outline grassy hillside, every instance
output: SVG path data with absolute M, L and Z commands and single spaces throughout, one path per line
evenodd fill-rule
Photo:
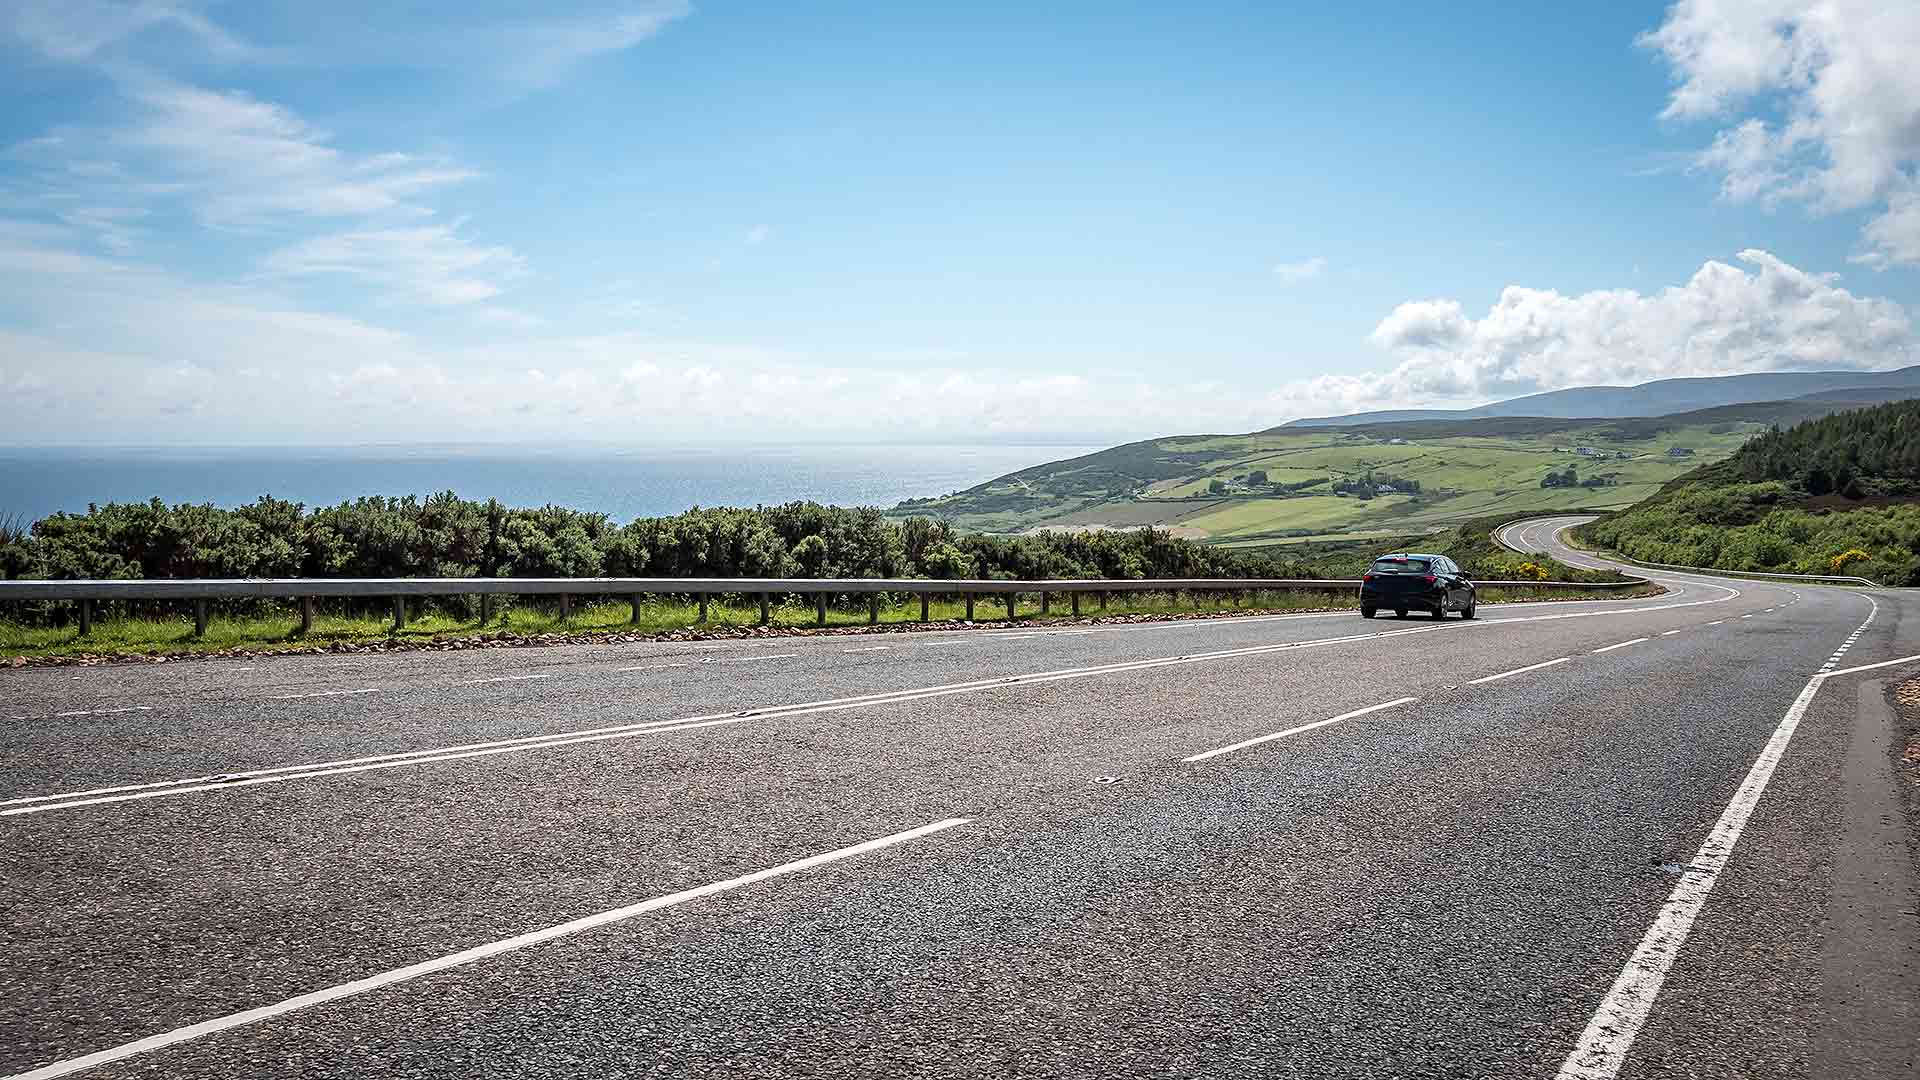
M 1016 472 L 949 496 L 904 502 L 891 513 L 935 516 L 964 531 L 1021 532 L 1037 529 L 1118 528 L 1146 525 L 1170 528 L 1183 537 L 1239 548 L 1344 536 L 1419 535 L 1483 516 L 1630 506 L 1703 463 L 1721 460 L 1771 425 L 1830 413 L 1842 403 L 1794 402 L 1730 406 L 1659 418 L 1567 420 L 1531 417 L 1373 423 L 1337 428 L 1279 428 L 1250 434 L 1182 436 L 1143 441 Z
M 1920 423 L 1920 401 L 1908 401 L 1828 416 L 1756 438 L 1726 460 L 1700 468 L 1675 482 L 1644 503 L 1584 527 L 1579 533 L 1587 540 L 1640 560 L 1751 571 L 1858 575 L 1891 585 L 1920 585 Z

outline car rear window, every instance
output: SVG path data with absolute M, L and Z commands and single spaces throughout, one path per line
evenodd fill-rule
M 1373 563 L 1370 573 L 1384 573 L 1425 574 L 1429 572 L 1430 565 L 1427 559 L 1393 558 L 1380 558 Z

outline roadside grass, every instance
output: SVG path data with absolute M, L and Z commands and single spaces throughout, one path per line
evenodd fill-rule
M 434 608 L 411 615 L 405 627 L 395 631 L 389 614 L 317 613 L 310 633 L 299 634 L 296 612 L 290 607 L 257 614 L 212 616 L 205 636 L 196 636 L 191 617 L 113 616 L 103 611 L 85 637 L 76 625 L 32 626 L 0 620 L 0 659 L 15 657 L 184 655 L 239 650 L 266 652 L 304 650 L 340 643 L 392 642 L 425 644 L 504 632 L 521 637 L 555 634 L 628 634 L 651 636 L 691 630 L 741 631 L 758 625 L 758 602 L 716 597 L 701 625 L 697 603 L 664 598 L 642 604 L 636 622 L 626 601 L 580 604 L 564 620 L 553 606 L 522 604 L 497 611 L 487 622 Z M 1279 613 L 1339 610 L 1357 607 L 1351 593 L 1331 590 L 1326 592 L 1264 591 L 1232 595 L 1169 593 L 1111 594 L 1105 611 L 1092 594 L 1082 595 L 1082 619 L 1203 612 Z M 978 595 L 974 615 L 975 625 L 1072 623 L 1069 595 L 1053 593 L 1050 613 L 1042 615 L 1039 594 L 1020 594 L 1010 621 L 1003 596 Z M 819 629 L 811 601 L 794 599 L 771 608 L 771 629 L 777 633 Z M 880 605 L 878 625 L 899 628 L 921 622 L 918 597 Z M 867 606 L 830 605 L 825 629 L 862 628 L 870 622 Z M 937 596 L 929 602 L 929 624 L 952 625 L 966 620 L 964 600 Z M 1567 598 L 1564 591 L 1487 589 L 1482 591 L 1482 603 Z

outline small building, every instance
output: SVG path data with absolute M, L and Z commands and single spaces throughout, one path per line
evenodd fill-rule
M 1693 449 L 1684 447 L 1675 446 L 1668 449 L 1667 456 L 1677 458 L 1694 456 L 1695 452 Z
M 1600 458 L 1606 456 L 1605 452 L 1597 448 L 1585 446 L 1575 447 L 1575 453 L 1579 456 L 1589 458 Z

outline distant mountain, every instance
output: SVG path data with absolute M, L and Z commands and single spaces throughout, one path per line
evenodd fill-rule
M 1628 387 L 1606 386 L 1577 387 L 1541 393 L 1463 410 L 1393 410 L 1295 420 L 1283 427 L 1324 427 L 1411 421 L 1464 420 L 1490 417 L 1621 418 L 1658 416 L 1728 405 L 1789 400 L 1821 394 L 1824 400 L 1855 400 L 1850 394 L 1864 394 L 1859 400 L 1887 400 L 1896 392 L 1903 390 L 1920 397 L 1920 364 L 1892 371 L 1835 371 L 1745 374 L 1721 377 L 1668 379 Z

